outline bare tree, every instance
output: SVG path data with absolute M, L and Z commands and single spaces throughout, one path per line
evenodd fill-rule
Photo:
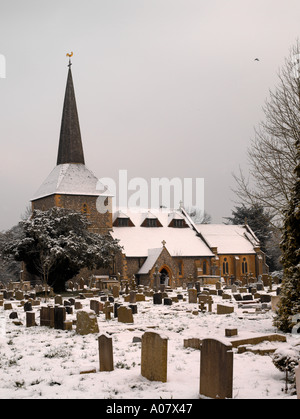
M 300 136 L 300 104 L 300 89 L 299 68 L 300 46 L 298 40 L 296 45 L 291 48 L 289 56 L 285 59 L 285 63 L 278 73 L 279 83 L 275 90 L 268 92 L 270 96 L 263 108 L 265 118 L 255 130 L 255 135 L 248 150 L 249 170 L 249 176 L 245 176 L 241 169 L 239 173 L 233 175 L 237 184 L 235 191 L 240 201 L 247 206 L 261 206 L 272 215 L 274 225 L 280 227 L 291 196 L 291 192 L 295 179 L 294 168 L 296 164 L 296 151 L 295 142 Z

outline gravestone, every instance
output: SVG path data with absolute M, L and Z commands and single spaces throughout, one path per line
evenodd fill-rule
M 153 294 L 153 304 L 162 304 L 162 294 L 161 292 L 157 292 Z
M 30 327 L 35 326 L 35 312 L 33 311 L 27 311 L 26 314 L 26 327 Z
M 54 298 L 54 304 L 62 305 L 63 303 L 62 296 L 60 295 L 56 295 Z
M 99 329 L 97 321 L 97 317 L 94 311 L 90 310 L 90 311 L 79 310 L 77 312 L 76 333 L 81 334 L 79 335 L 84 335 L 92 333 L 99 333 Z
M 118 316 L 118 310 L 117 312 L 118 308 L 122 305 L 119 303 L 114 303 L 114 318 L 117 318 Z
M 95 311 L 95 312 L 98 316 L 100 312 L 100 301 L 96 300 L 92 300 L 94 299 L 90 300 L 90 309 L 94 311 Z
M 42 306 L 40 310 L 40 326 L 46 326 L 50 327 L 50 307 L 48 306 Z
M 98 337 L 99 357 L 100 372 L 101 371 L 112 371 L 114 370 L 113 359 L 113 349 L 112 338 L 105 334 L 103 334 Z
M 217 304 L 217 314 L 230 314 L 234 312 L 234 307 L 232 306 L 225 305 L 221 304 Z
M 136 302 L 136 291 L 132 290 L 131 290 L 129 294 L 130 295 L 129 300 L 130 303 L 135 304 Z
M 66 310 L 64 306 L 55 306 L 54 309 L 54 329 L 57 329 L 64 330 L 64 322 L 66 319 Z
M 114 285 L 112 289 L 113 295 L 114 298 L 118 298 L 119 296 L 119 286 L 115 285 Z
M 201 352 L 200 373 L 200 396 L 203 396 L 215 399 L 219 399 L 232 398 L 233 376 L 233 358 L 232 345 L 215 339 L 204 339 L 202 342 Z
M 168 339 L 162 337 L 158 334 L 154 332 L 145 332 L 142 337 L 141 362 L 141 375 L 151 381 L 156 381 L 167 382 L 167 347 Z
M 189 288 L 191 289 L 188 289 L 188 302 L 191 303 L 197 303 L 197 290 L 193 288 Z
M 297 391 L 297 399 L 300 399 L 300 366 L 299 364 L 297 368 L 295 368 L 296 385 Z
M 127 323 L 134 323 L 133 316 L 131 308 L 123 306 L 121 306 L 117 309 L 118 317 L 118 322 Z
M 168 297 L 169 298 L 164 298 L 164 305 L 172 305 L 172 299 Z
M 23 308 L 25 312 L 30 311 L 32 311 L 32 306 L 31 302 L 27 301 L 26 303 L 25 301 Z

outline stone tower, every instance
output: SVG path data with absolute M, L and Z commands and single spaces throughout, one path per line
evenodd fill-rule
M 31 199 L 32 209 L 47 210 L 55 206 L 69 209 L 86 214 L 91 223 L 90 230 L 100 234 L 105 234 L 112 229 L 112 198 L 105 188 L 98 180 L 96 176 L 85 166 L 85 162 L 75 96 L 71 67 L 71 62 L 69 65 L 62 117 L 57 160 L 57 164 L 49 175 Z

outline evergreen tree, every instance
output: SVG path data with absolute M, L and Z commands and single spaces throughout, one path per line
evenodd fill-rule
M 82 268 L 97 269 L 110 266 L 116 253 L 120 252 L 120 247 L 117 242 L 110 235 L 104 236 L 93 233 L 88 230 L 89 222 L 86 216 L 80 213 L 60 208 L 55 207 L 47 211 L 42 211 L 36 210 L 31 218 L 20 222 L 22 233 L 21 237 L 11 241 L 2 249 L 4 254 L 12 256 L 16 261 L 24 261 L 27 269 L 29 273 L 39 276 L 43 281 L 54 288 L 54 292 L 60 292 L 64 290 L 65 286 L 65 282 L 77 275 Z
M 263 207 L 258 205 L 247 207 L 244 205 L 237 207 L 232 212 L 232 217 L 225 217 L 229 224 L 240 225 L 244 224 L 246 222 L 254 232 L 260 242 L 260 246 L 262 251 L 266 254 L 266 261 L 269 267 L 270 271 L 278 269 L 277 255 L 276 252 L 269 252 L 270 243 L 272 242 L 272 246 L 276 246 L 275 236 L 275 232 L 271 224 L 272 217 Z M 278 250 L 280 250 L 278 244 Z
M 283 253 L 282 262 L 284 269 L 284 275 L 281 290 L 281 297 L 274 323 L 282 332 L 290 332 L 293 326 L 292 319 L 294 315 L 300 314 L 300 142 L 298 138 L 296 142 L 297 152 L 297 163 L 295 169 L 296 180 L 292 192 L 290 203 L 285 215 L 284 229 L 283 234 L 283 239 L 281 243 L 281 248 Z

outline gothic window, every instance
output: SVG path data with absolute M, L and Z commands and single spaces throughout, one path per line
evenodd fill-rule
M 243 274 L 247 274 L 248 272 L 248 265 L 247 260 L 244 256 L 242 263 L 242 272 Z
M 228 274 L 228 263 L 227 258 L 224 258 L 223 265 L 223 272 L 224 276 L 226 274 Z

